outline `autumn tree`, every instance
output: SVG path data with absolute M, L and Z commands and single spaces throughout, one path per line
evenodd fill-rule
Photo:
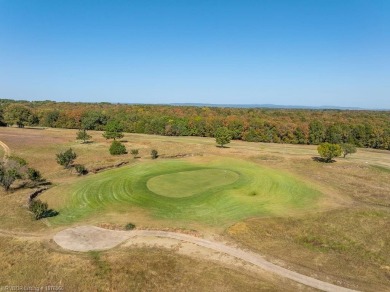
M 215 135 L 216 143 L 222 147 L 227 144 L 230 143 L 231 139 L 231 133 L 228 128 L 224 127 L 221 127 L 216 130 Z

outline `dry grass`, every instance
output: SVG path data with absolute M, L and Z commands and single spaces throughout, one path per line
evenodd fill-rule
M 0 286 L 13 285 L 19 285 L 40 287 L 50 285 L 64 287 L 65 291 L 239 291 L 279 291 L 289 282 L 278 281 L 272 277 L 268 278 L 261 277 L 257 274 L 252 274 L 241 271 L 226 268 L 218 264 L 177 254 L 171 250 L 155 248 L 121 248 L 109 252 L 71 253 L 64 253 L 51 248 L 50 244 L 5 237 L 0 237 Z
M 123 161 L 135 162 L 150 159 L 150 150 L 155 148 L 163 155 L 188 154 L 205 154 L 193 158 L 193 162 L 206 162 L 213 156 L 224 156 L 251 161 L 278 170 L 282 170 L 318 189 L 325 194 L 317 210 L 286 214 L 283 218 L 255 218 L 235 224 L 223 234 L 251 249 L 257 250 L 272 260 L 308 275 L 330 281 L 336 284 L 369 291 L 385 291 L 390 285 L 390 216 L 389 212 L 390 202 L 390 156 L 388 151 L 362 149 L 346 159 L 338 158 L 336 163 L 324 164 L 311 160 L 317 154 L 315 146 L 253 143 L 234 141 L 225 149 L 216 148 L 214 139 L 193 137 L 169 137 L 127 134 L 123 139 L 128 150 L 135 148 L 140 149 L 141 159 L 134 160 L 130 154 L 113 158 L 108 152 L 109 143 L 101 136 L 101 132 L 91 132 L 94 142 L 90 144 L 81 144 L 75 141 L 76 130 L 47 129 L 43 130 L 30 129 L 0 128 L 1 140 L 5 142 L 15 154 L 27 159 L 32 167 L 38 168 L 54 185 L 67 183 L 72 184 L 78 177 L 56 164 L 54 155 L 70 146 L 80 155 L 76 162 L 84 164 L 90 169 L 114 164 Z M 287 287 L 261 280 L 234 270 L 192 259 L 156 249 L 126 249 L 107 252 L 99 256 L 61 253 L 38 242 L 22 242 L 18 239 L 0 238 L 1 245 L 0 283 L 52 284 L 65 283 L 69 291 L 106 289 L 119 290 L 130 287 L 134 290 L 152 290 L 159 286 L 163 290 L 215 290 L 219 291 L 240 290 L 282 290 Z M 25 206 L 29 190 L 19 190 L 9 194 L 0 193 L 0 219 L 1 229 L 53 233 L 53 229 L 42 222 L 33 221 Z M 158 221 L 143 210 L 134 208 L 130 215 L 113 211 L 101 216 L 97 216 L 82 223 L 97 224 L 104 222 L 119 224 L 134 222 L 138 226 L 157 228 L 176 227 L 199 230 L 203 233 L 223 233 L 223 229 L 209 229 L 197 221 L 178 226 L 178 222 Z

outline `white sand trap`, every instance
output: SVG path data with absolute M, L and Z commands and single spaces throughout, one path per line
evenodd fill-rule
M 129 238 L 130 236 L 129 232 L 123 231 L 117 231 L 105 229 L 93 226 L 80 226 L 77 227 L 66 229 L 56 234 L 53 239 L 60 246 L 65 249 L 76 251 L 84 252 L 94 250 L 105 250 L 110 249 L 118 245 Z

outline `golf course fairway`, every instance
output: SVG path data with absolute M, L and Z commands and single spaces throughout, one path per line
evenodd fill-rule
M 222 224 L 239 220 L 256 215 L 264 215 L 268 216 L 285 214 L 291 211 L 313 207 L 321 193 L 287 173 L 272 169 L 263 167 L 249 161 L 223 158 L 216 159 L 204 163 L 182 159 L 145 161 L 120 168 L 78 178 L 75 182 L 62 184 L 47 191 L 40 196 L 54 209 L 59 211 L 59 215 L 49 219 L 52 224 L 64 224 L 79 221 L 89 216 L 107 211 L 130 212 L 131 207 L 141 208 L 154 218 L 188 221 L 196 221 L 211 225 Z

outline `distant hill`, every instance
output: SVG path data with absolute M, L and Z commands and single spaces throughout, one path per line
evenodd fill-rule
M 345 110 L 368 110 L 368 109 L 357 107 L 351 107 L 329 106 L 310 106 L 290 105 L 286 105 L 264 104 L 218 104 L 196 103 L 172 103 L 168 105 L 179 106 L 186 106 L 207 107 L 211 107 L 234 108 L 262 108 L 285 109 L 317 109 L 321 110 L 322 109 Z

